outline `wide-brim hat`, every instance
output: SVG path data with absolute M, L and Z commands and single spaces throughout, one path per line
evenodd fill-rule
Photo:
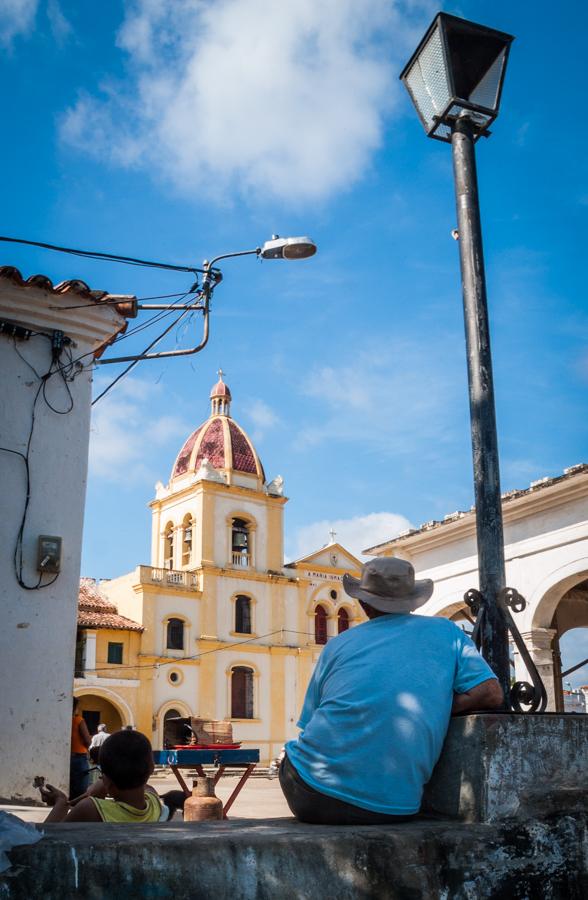
M 425 604 L 431 597 L 434 587 L 433 581 L 429 579 L 416 580 L 413 566 L 408 561 L 393 557 L 370 560 L 362 566 L 361 577 L 358 579 L 348 574 L 343 575 L 343 587 L 347 594 L 356 599 L 363 601 L 379 611 L 391 613 L 411 612 Z

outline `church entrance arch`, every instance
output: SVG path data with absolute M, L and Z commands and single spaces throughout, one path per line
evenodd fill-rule
M 188 744 L 190 737 L 190 730 L 176 720 L 180 718 L 190 718 L 193 714 L 188 706 L 180 701 L 168 701 L 159 708 L 156 716 L 157 728 L 153 744 L 154 749 L 163 749 L 178 744 Z
M 122 714 L 112 702 L 99 694 L 95 693 L 85 693 L 78 697 L 78 708 L 86 723 L 91 735 L 95 734 L 98 729 L 98 725 L 102 723 L 106 725 L 106 731 L 111 734 L 121 730 L 124 723 Z

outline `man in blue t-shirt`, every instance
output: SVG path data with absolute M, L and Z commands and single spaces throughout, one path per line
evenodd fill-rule
M 427 579 L 416 582 L 412 564 L 398 558 L 382 558 L 365 563 L 359 580 L 345 574 L 342 582 L 346 592 L 359 601 L 369 620 L 333 638 L 322 651 L 308 687 L 298 726 L 302 730 L 297 740 L 288 742 L 280 771 L 280 782 L 290 809 L 299 820 L 319 824 L 368 824 L 394 822 L 419 812 L 423 787 L 430 777 L 441 751 L 452 713 L 501 707 L 504 696 L 495 675 L 463 631 L 449 620 L 410 614 L 430 598 L 434 583 Z

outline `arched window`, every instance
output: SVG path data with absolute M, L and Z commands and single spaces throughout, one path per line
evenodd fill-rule
M 250 565 L 251 557 L 251 544 L 249 526 L 245 520 L 235 517 L 232 521 L 231 537 L 232 563 L 234 566 L 247 567 Z
M 231 672 L 231 718 L 250 719 L 254 717 L 253 702 L 253 685 L 254 673 L 252 669 L 244 666 L 235 666 Z
M 324 607 L 319 604 L 315 609 L 314 617 L 315 637 L 315 643 L 323 645 L 327 643 L 327 613 Z
M 235 606 L 235 632 L 243 634 L 252 634 L 251 619 L 251 601 L 249 597 L 242 595 L 236 597 Z
M 192 517 L 188 514 L 183 520 L 182 531 L 182 566 L 188 566 L 191 561 L 194 532 L 194 522 Z
M 184 649 L 184 623 L 181 619 L 175 618 L 169 618 L 167 625 L 167 638 L 166 643 L 167 649 L 182 650 Z
M 340 634 L 345 631 L 349 629 L 350 624 L 349 619 L 349 614 L 347 610 L 343 607 L 338 610 L 337 621 L 338 633 Z
M 173 523 L 169 522 L 166 526 L 164 532 L 164 568 L 173 569 L 174 557 L 174 530 Z

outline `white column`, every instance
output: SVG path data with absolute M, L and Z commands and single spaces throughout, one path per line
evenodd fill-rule
M 544 684 L 548 698 L 547 710 L 552 712 L 556 710 L 553 656 L 551 647 L 553 638 L 556 633 L 556 629 L 542 628 L 536 628 L 530 631 L 522 633 L 523 640 Z M 515 677 L 517 681 L 531 681 L 521 656 L 515 649 L 514 653 L 515 671 Z

